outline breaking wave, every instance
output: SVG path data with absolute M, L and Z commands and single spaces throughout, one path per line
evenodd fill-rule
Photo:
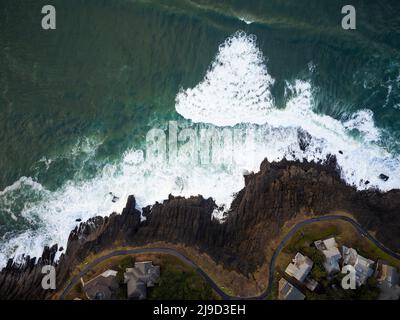
M 7 258 L 27 253 L 33 256 L 40 256 L 44 245 L 58 244 L 65 247 L 70 232 L 77 224 L 76 219 L 86 220 L 96 215 L 109 215 L 112 211 L 121 212 L 129 194 L 135 194 L 139 208 L 167 198 L 169 194 L 188 196 L 201 194 L 206 197 L 213 197 L 218 205 L 227 209 L 236 193 L 244 186 L 243 173 L 247 171 L 257 171 L 262 160 L 277 161 L 283 158 L 292 159 L 324 160 L 328 154 L 336 154 L 344 181 L 360 189 L 372 187 L 387 190 L 400 187 L 400 160 L 386 151 L 381 140 L 381 130 L 374 125 L 372 110 L 364 109 L 339 120 L 313 112 L 312 86 L 307 80 L 297 80 L 286 83 L 287 101 L 285 109 L 275 109 L 270 89 L 275 80 L 268 74 L 264 56 L 257 46 L 255 37 L 240 32 L 225 41 L 221 46 L 203 81 L 193 88 L 179 91 L 176 98 L 176 111 L 190 121 L 182 121 L 180 125 L 187 126 L 193 123 L 200 127 L 239 130 L 245 138 L 235 140 L 231 149 L 219 141 L 215 146 L 217 153 L 235 160 L 226 165 L 216 164 L 203 165 L 183 162 L 154 164 L 144 161 L 145 152 L 135 149 L 127 150 L 118 162 L 108 164 L 96 178 L 82 181 L 69 181 L 61 188 L 55 191 L 46 190 L 39 182 L 24 177 L 0 192 L 0 209 L 12 219 L 23 219 L 25 228 L 4 234 L 0 251 L 0 265 L 5 265 Z M 385 182 L 378 177 L 382 173 L 389 175 L 389 180 Z M 223 210 L 214 212 L 215 217 L 223 219 Z M 14 203 L 23 203 L 22 207 L 12 208 Z M 89 150 L 88 155 L 93 156 L 96 152 Z M 99 145 L 88 143 L 89 147 Z M 114 196 L 118 197 L 117 201 L 112 201 Z M 199 148 L 206 147 L 200 143 Z
M 176 96 L 176 111 L 184 117 L 189 118 L 195 122 L 211 123 L 220 126 L 229 126 L 245 122 L 260 124 L 265 123 L 266 116 L 273 106 L 270 88 L 274 82 L 267 71 L 262 52 L 257 48 L 255 36 L 249 36 L 242 32 L 238 32 L 232 37 L 228 39 L 220 46 L 219 51 L 215 59 L 202 82 L 192 89 L 183 90 Z

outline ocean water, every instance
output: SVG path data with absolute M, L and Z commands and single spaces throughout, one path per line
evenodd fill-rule
M 396 1 L 352 1 L 357 11 L 357 30 L 342 30 L 341 23 L 343 1 L 255 0 L 248 1 L 162 0 L 96 0 L 52 1 L 57 11 L 57 29 L 49 32 L 41 29 L 41 8 L 48 2 L 39 0 L 1 0 L 0 8 L 0 266 L 4 265 L 8 258 L 24 254 L 39 255 L 44 245 L 58 244 L 65 246 L 68 235 L 80 219 L 120 212 L 130 194 L 136 195 L 139 208 L 167 198 L 169 194 L 187 196 L 200 194 L 213 198 L 221 208 L 213 216 L 222 220 L 234 196 L 244 185 L 243 172 L 257 171 L 261 160 L 299 159 L 322 160 L 329 154 L 336 154 L 345 181 L 359 189 L 376 188 L 385 191 L 400 187 L 400 2 Z M 187 161 L 185 143 L 188 133 L 187 128 L 223 130 L 244 133 L 246 139 L 236 139 L 232 145 L 216 145 L 215 153 L 229 162 L 206 164 Z M 146 163 L 146 136 L 151 129 L 162 129 L 168 136 L 171 123 L 177 123 L 180 133 L 181 156 L 176 162 Z M 298 145 L 298 136 L 306 134 L 310 144 L 305 150 Z M 380 173 L 390 176 L 388 181 L 379 180 Z M 203 150 L 207 147 L 199 140 L 198 147 Z M 115 203 L 111 193 L 119 198 Z

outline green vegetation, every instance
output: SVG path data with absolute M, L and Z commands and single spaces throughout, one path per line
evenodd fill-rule
M 79 282 L 79 283 L 75 285 L 74 289 L 76 293 L 81 294 L 83 293 L 83 288 L 81 282 Z
M 122 270 L 118 270 L 116 277 L 117 281 L 118 281 L 119 287 L 116 293 L 117 298 L 121 300 L 126 300 L 127 294 L 127 287 L 125 283 L 124 282 L 124 271 Z
M 68 300 L 72 300 L 76 298 L 83 299 L 85 299 L 85 295 L 83 291 L 82 285 L 79 281 L 72 289 L 68 295 L 67 295 L 66 299 Z
M 359 234 L 351 225 L 346 222 L 340 221 L 334 222 L 321 222 L 306 226 L 295 234 L 288 243 L 283 252 L 291 255 L 303 250 L 305 248 L 311 246 L 314 241 L 331 237 L 335 237 L 339 245 L 340 246 L 344 245 L 356 248 L 358 253 L 375 261 L 379 260 L 379 259 L 387 261 L 391 265 L 400 268 L 400 261 L 387 254 L 379 248 L 372 242 L 366 238 L 359 235 Z
M 330 225 L 325 228 L 306 228 L 302 230 L 297 231 L 294 236 L 293 236 L 285 247 L 284 252 L 291 254 L 298 252 L 305 248 L 310 246 L 314 241 L 331 237 L 336 237 L 340 232 L 339 228 L 335 225 Z
M 271 292 L 266 298 L 266 300 L 277 300 L 278 298 L 279 278 L 280 279 L 281 277 L 280 272 L 275 272 L 274 276 L 272 280 L 272 288 Z
M 209 285 L 195 272 L 192 269 L 177 258 L 169 255 L 155 255 L 144 258 L 153 261 L 153 264 L 159 265 L 161 269 L 160 276 L 160 282 L 152 288 L 148 288 L 148 299 L 184 299 L 188 300 L 195 299 L 215 299 L 214 293 Z M 115 294 L 117 299 L 126 300 L 127 294 L 127 287 L 124 281 L 124 274 L 127 268 L 134 267 L 137 257 L 133 255 L 128 255 L 121 258 L 110 260 L 102 269 L 113 269 L 117 271 L 116 277 L 119 284 L 119 288 Z M 143 259 L 138 261 L 143 261 Z
M 194 271 L 184 267 L 179 263 L 171 264 L 173 263 L 168 263 L 162 265 L 160 283 L 148 291 L 148 298 L 152 300 L 160 300 L 164 299 L 171 300 L 208 300 L 215 299 L 214 295 L 210 286 L 198 275 Z
M 126 300 L 127 294 L 127 287 L 125 283 L 124 282 L 124 274 L 127 268 L 130 268 L 134 266 L 135 262 L 135 258 L 129 255 L 124 257 L 118 262 L 118 264 L 115 268 L 117 271 L 116 279 L 117 279 L 119 286 L 119 287 L 116 293 L 116 297 L 121 300 Z
M 318 288 L 313 292 L 306 290 L 306 299 L 313 300 L 374 300 L 378 298 L 380 291 L 377 286 L 377 282 L 374 277 L 370 277 L 366 284 L 354 290 L 344 290 L 341 286 L 341 282 L 345 274 L 339 273 L 329 277 L 323 265 L 325 259 L 323 254 L 313 246 L 314 241 L 331 237 L 335 237 L 339 246 L 345 245 L 356 248 L 358 253 L 375 261 L 382 259 L 389 261 L 396 267 L 400 262 L 389 256 L 383 252 L 370 241 L 360 236 L 352 227 L 341 222 L 333 223 L 331 222 L 326 224 L 321 223 L 310 225 L 297 232 L 291 239 L 283 251 L 286 255 L 293 256 L 297 251 L 309 257 L 314 263 L 310 276 L 312 279 L 316 280 L 319 284 Z
M 338 273 L 332 280 L 324 279 L 320 282 L 321 286 L 319 292 L 314 292 L 306 291 L 306 298 L 309 300 L 375 300 L 378 298 L 380 291 L 377 286 L 377 282 L 375 278 L 371 277 L 368 279 L 366 284 L 360 287 L 355 290 L 346 290 L 342 289 L 341 285 L 341 281 L 345 274 Z
M 127 268 L 134 267 L 137 258 L 142 257 L 139 261 L 148 260 L 152 260 L 154 265 L 159 265 L 161 270 L 159 283 L 152 288 L 147 288 L 148 298 L 156 300 L 165 299 L 170 300 L 174 299 L 187 300 L 213 300 L 217 298 L 209 285 L 191 268 L 174 256 L 160 254 L 149 255 L 144 257 L 141 255 L 136 256 L 132 255 L 128 255 L 120 258 L 112 258 L 96 268 L 88 272 L 88 279 L 92 278 L 96 275 L 108 269 L 112 269 L 117 271 L 116 278 L 120 287 L 115 293 L 114 298 L 121 300 L 126 300 L 127 294 L 127 286 L 124 282 L 124 274 Z M 69 296 L 70 300 L 76 297 L 85 298 L 82 292 L 82 288 L 79 282 Z
M 367 257 L 375 261 L 379 260 L 380 259 L 385 261 L 391 265 L 400 269 L 400 261 L 386 253 L 376 246 L 374 243 L 367 239 L 363 238 L 364 239 L 357 239 L 352 246 L 357 249 L 358 253 L 363 256 Z
M 121 260 L 118 265 L 118 270 L 120 271 L 125 272 L 126 268 L 130 268 L 134 267 L 135 262 L 135 258 L 133 256 L 127 255 L 129 256 L 126 256 L 122 259 Z
M 314 247 L 305 247 L 299 250 L 303 255 L 304 255 L 308 256 L 314 263 L 315 266 L 316 264 L 323 268 L 323 264 L 325 260 L 323 253 Z

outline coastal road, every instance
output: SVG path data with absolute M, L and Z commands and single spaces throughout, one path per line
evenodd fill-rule
M 329 221 L 344 221 L 349 223 L 363 236 L 370 240 L 378 247 L 387 254 L 397 259 L 400 259 L 400 254 L 392 251 L 377 240 L 357 222 L 351 218 L 341 215 L 327 215 L 325 216 L 315 217 L 300 222 L 293 227 L 283 238 L 274 252 L 269 267 L 269 272 L 268 285 L 265 291 L 258 296 L 248 297 L 232 296 L 227 294 L 194 262 L 184 255 L 176 250 L 169 248 L 143 248 L 114 251 L 106 255 L 100 257 L 94 260 L 84 267 L 84 269 L 74 276 L 61 294 L 60 299 L 64 299 L 75 285 L 78 283 L 83 276 L 97 265 L 110 258 L 120 256 L 132 254 L 140 254 L 153 253 L 173 255 L 194 269 L 195 272 L 201 276 L 222 299 L 227 300 L 238 300 L 242 299 L 261 300 L 266 298 L 272 291 L 273 282 L 276 262 L 279 255 L 290 239 L 297 231 L 306 226 L 316 222 Z
M 114 251 L 106 255 L 100 257 L 94 260 L 87 265 L 86 265 L 84 269 L 74 276 L 68 285 L 64 290 L 59 299 L 64 299 L 68 294 L 73 287 L 79 282 L 81 277 L 83 276 L 97 265 L 113 257 L 122 256 L 132 254 L 147 254 L 151 253 L 160 254 L 167 254 L 172 255 L 176 257 L 194 269 L 194 271 L 200 275 L 212 288 L 222 299 L 230 299 L 234 298 L 225 293 L 204 271 L 195 263 L 184 255 L 177 251 L 173 249 L 169 248 L 142 248 L 138 249 L 134 249 L 120 250 Z

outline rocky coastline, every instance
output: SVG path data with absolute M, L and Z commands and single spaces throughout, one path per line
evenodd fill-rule
M 71 232 L 65 251 L 56 264 L 54 257 L 59 249 L 57 245 L 45 248 L 40 258 L 24 257 L 23 263 L 18 264 L 10 259 L 7 265 L 0 273 L 0 299 L 49 299 L 54 292 L 50 290 L 46 291 L 41 288 L 42 275 L 41 270 L 43 265 L 54 264 L 57 274 L 57 288 L 63 287 L 71 272 L 90 254 L 95 254 L 107 249 L 111 249 L 117 243 L 121 246 L 139 246 L 159 241 L 187 246 L 206 253 L 219 264 L 228 270 L 234 270 L 246 276 L 250 275 L 265 262 L 265 248 L 271 240 L 279 235 L 285 222 L 299 215 L 316 216 L 342 211 L 351 213 L 363 227 L 371 231 L 378 240 L 394 251 L 400 252 L 400 190 L 393 190 L 385 193 L 375 190 L 358 191 L 354 188 L 345 184 L 341 178 L 335 157 L 331 156 L 321 163 L 292 161 L 284 160 L 272 163 L 265 160 L 261 164 L 259 172 L 245 175 L 245 187 L 236 196 L 224 222 L 213 220 L 212 213 L 217 206 L 211 198 L 205 199 L 201 195 L 188 198 L 170 196 L 166 201 L 141 209 L 147 220 L 141 221 L 141 212 L 137 210 L 134 196 L 130 196 L 125 208 L 121 214 L 114 213 L 107 217 L 95 217 L 82 223 Z

